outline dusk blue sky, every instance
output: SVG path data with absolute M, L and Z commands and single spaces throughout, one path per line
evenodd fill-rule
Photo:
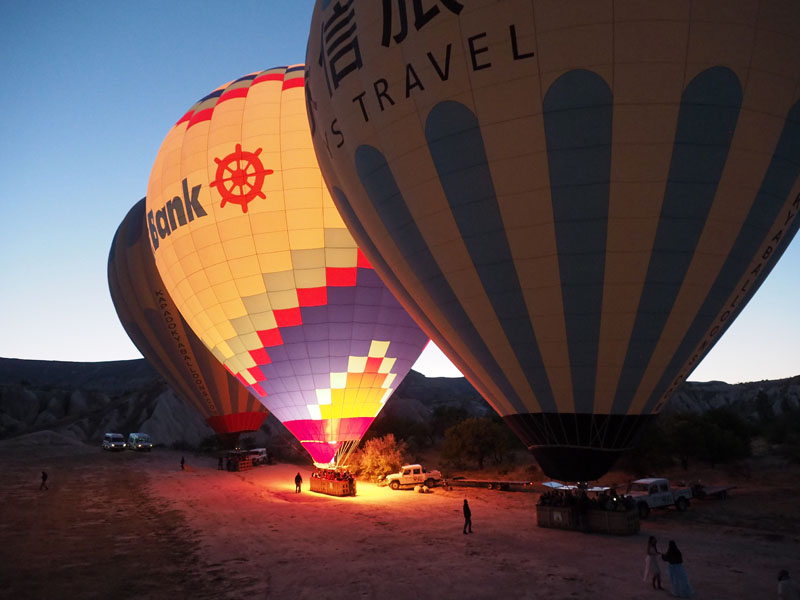
M 0 180 L 3 184 L 0 245 L 0 357 L 78 361 L 118 360 L 141 357 L 118 322 L 107 288 L 106 261 L 114 231 L 131 206 L 145 194 L 152 162 L 167 131 L 194 102 L 220 85 L 245 74 L 275 66 L 303 63 L 313 1 L 309 0 L 206 2 L 138 0 L 134 2 L 69 1 L 0 1 L 0 82 Z M 800 375 L 800 242 L 794 241 L 750 304 L 692 376 L 693 380 L 751 381 Z M 459 374 L 432 344 L 415 368 L 429 376 Z

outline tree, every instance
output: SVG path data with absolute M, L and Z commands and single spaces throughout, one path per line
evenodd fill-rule
M 463 407 L 457 406 L 440 405 L 434 409 L 431 422 L 431 429 L 432 435 L 439 437 L 443 437 L 449 428 L 467 419 L 469 416 L 468 412 Z
M 412 450 L 426 447 L 432 443 L 430 431 L 430 426 L 426 423 L 398 415 L 394 415 L 386 411 L 382 411 L 375 420 L 370 428 L 368 439 L 382 437 L 392 432 L 396 439 L 404 441 Z
M 756 407 L 760 422 L 765 423 L 773 419 L 775 415 L 772 407 L 770 398 L 763 390 L 759 390 L 756 397 Z
M 465 459 L 477 462 L 479 470 L 484 468 L 484 463 L 487 458 L 492 458 L 496 464 L 500 463 L 511 448 L 507 431 L 502 426 L 491 419 L 485 418 L 470 418 L 446 429 L 442 451 L 443 458 L 457 465 L 463 465 Z
M 351 462 L 351 470 L 360 477 L 372 480 L 376 480 L 390 473 L 397 472 L 406 461 L 407 445 L 404 441 L 397 441 L 392 433 L 385 436 L 368 440 L 354 453 Z

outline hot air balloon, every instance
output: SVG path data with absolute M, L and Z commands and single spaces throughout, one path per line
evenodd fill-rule
M 147 219 L 154 258 L 168 291 L 184 318 L 214 356 L 294 434 L 318 465 L 342 465 L 429 340 L 381 281 L 345 227 L 324 184 L 315 158 L 305 107 L 303 66 L 275 68 L 246 76 L 221 87 L 196 103 L 169 132 L 156 158 L 148 186 Z
M 593 480 L 605 473 L 620 453 L 635 446 L 637 436 L 720 337 L 760 285 L 798 228 L 800 149 L 800 33 L 800 4 L 793 0 L 726 2 L 555 2 L 542 0 L 316 1 L 307 51 L 307 107 L 320 167 L 338 208 L 364 253 L 399 300 L 533 452 L 546 475 L 568 481 Z
M 267 415 L 266 409 L 215 359 L 185 323 L 165 288 L 156 268 L 145 227 L 145 200 L 141 199 L 132 207 L 120 225 L 114 237 L 108 259 L 108 279 L 111 298 L 124 329 L 141 353 L 167 382 L 179 398 L 196 408 L 205 418 L 208 425 L 229 445 L 235 446 L 240 433 L 259 429 Z

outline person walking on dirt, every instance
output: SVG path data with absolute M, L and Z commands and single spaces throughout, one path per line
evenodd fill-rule
M 181 470 L 185 470 L 185 460 L 183 456 L 182 455 L 180 463 L 181 469 Z
M 298 472 L 295 477 L 296 494 L 301 492 L 302 478 L 300 473 Z
M 777 596 L 779 600 L 800 600 L 800 587 L 791 579 L 788 570 L 782 569 L 778 574 L 778 581 Z
M 464 523 L 463 534 L 472 533 L 471 514 L 471 510 L 468 503 L 467 499 L 464 499 L 463 508 L 464 519 Z
M 41 478 L 40 491 L 43 490 L 47 490 L 49 489 L 46 483 L 48 476 L 46 472 L 42 470 L 41 474 Z

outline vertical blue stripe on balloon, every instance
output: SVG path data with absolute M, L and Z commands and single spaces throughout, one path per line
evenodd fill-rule
M 651 359 L 685 278 L 716 194 L 736 126 L 742 99 L 742 89 L 737 76 L 727 67 L 713 67 L 702 72 L 691 81 L 682 95 L 675 140 L 661 212 L 647 273 L 612 409 L 613 414 L 627 413 Z
M 700 309 L 645 407 L 644 413 L 652 411 L 682 367 L 689 359 L 718 315 L 722 314 L 725 303 L 732 295 L 769 232 L 800 174 L 800 102 L 792 107 L 786 119 L 782 132 L 758 193 L 730 252 Z M 736 306 L 725 322 L 725 329 L 736 317 L 757 290 L 786 248 L 800 225 L 800 219 L 796 215 L 793 221 L 784 229 L 780 239 L 775 245 L 774 254 L 758 275 L 759 279 L 736 302 Z M 719 341 L 724 328 L 713 338 Z M 704 353 L 711 349 L 712 344 L 700 351 Z
M 556 239 L 575 408 L 576 414 L 593 412 L 600 330 L 607 232 L 611 151 L 613 101 L 611 92 L 605 81 L 597 74 L 587 70 L 574 70 L 564 74 L 552 84 L 543 101 L 543 111 Z
M 529 314 L 507 238 L 490 171 L 478 120 L 469 108 L 457 102 L 446 101 L 438 104 L 431 110 L 426 121 L 426 137 L 431 155 L 453 215 L 476 272 L 513 351 L 543 412 L 556 412 L 557 409 L 541 354 L 531 323 Z
M 363 145 L 357 148 L 355 154 L 355 166 L 361 182 L 373 206 L 394 242 L 415 274 L 454 329 L 458 331 L 470 351 L 477 359 L 512 406 L 519 412 L 529 412 L 484 343 L 446 279 L 416 224 L 400 191 L 384 156 L 374 147 Z

